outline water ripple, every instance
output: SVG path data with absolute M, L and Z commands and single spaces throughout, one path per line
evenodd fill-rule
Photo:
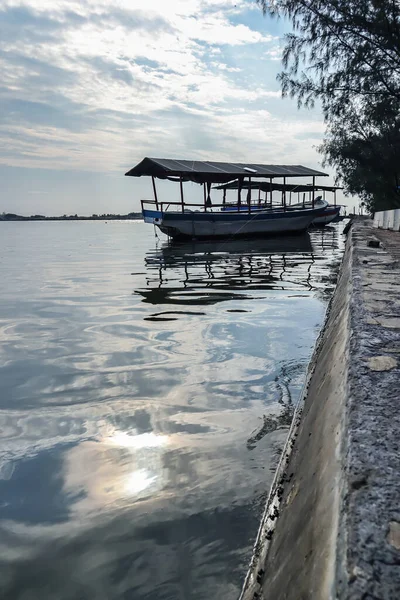
M 154 241 L 151 229 L 140 223 L 35 223 L 1 223 L 0 256 L 2 283 L 0 294 L 0 595 L 7 600 L 127 599 L 144 600 L 199 600 L 211 598 L 236 599 L 256 535 L 258 521 L 303 381 L 306 367 L 333 285 L 343 246 L 337 226 L 290 239 L 170 245 Z

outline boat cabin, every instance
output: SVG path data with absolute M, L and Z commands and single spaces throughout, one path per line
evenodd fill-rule
M 315 197 L 316 187 L 316 177 L 324 177 L 328 174 L 299 165 L 266 165 L 250 163 L 235 163 L 204 161 L 174 160 L 170 159 L 144 158 L 140 163 L 127 172 L 126 176 L 136 177 L 147 176 L 151 177 L 153 186 L 154 201 L 143 200 L 142 204 L 154 203 L 161 211 L 168 206 L 170 211 L 180 209 L 183 213 L 186 208 L 202 208 L 199 204 L 185 200 L 184 187 L 185 182 L 193 182 L 203 186 L 203 207 L 205 211 L 210 208 L 222 208 L 226 203 L 226 190 L 237 189 L 237 199 L 238 211 L 243 204 L 247 205 L 251 203 L 251 190 L 263 191 L 267 194 L 280 189 L 283 193 L 283 204 L 286 204 L 286 192 L 289 191 L 287 180 L 295 178 L 311 178 L 311 183 L 307 189 L 311 194 L 311 202 Z M 180 191 L 180 200 L 175 202 L 160 202 L 157 194 L 156 183 L 156 178 L 179 183 Z M 211 189 L 214 184 L 214 189 L 223 189 L 222 199 L 220 203 L 211 200 Z M 275 183 L 277 179 L 282 180 L 280 184 Z

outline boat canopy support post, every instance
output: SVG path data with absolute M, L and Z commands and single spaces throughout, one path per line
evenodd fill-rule
M 250 213 L 251 207 L 251 177 L 249 177 L 249 185 L 246 199 L 247 201 L 248 208 L 248 212 Z
M 284 212 L 286 209 L 286 177 L 283 177 L 283 190 L 282 194 L 283 206 Z
M 313 176 L 312 181 L 312 206 L 314 209 L 315 205 L 315 176 Z
M 223 206 L 227 205 L 226 204 L 226 188 L 224 188 L 223 193 Z
M 272 190 L 272 177 L 270 177 L 270 205 L 272 209 L 272 200 L 273 202 L 272 193 L 273 193 Z
M 241 203 L 241 194 L 243 182 L 243 177 L 239 177 L 238 180 L 238 202 L 237 200 L 238 207 L 238 211 L 240 211 Z
M 156 185 L 154 176 L 152 176 L 152 182 L 154 197 L 156 205 L 156 209 L 158 210 L 158 199 Z
M 206 186 L 207 188 L 207 194 L 206 203 L 206 207 L 210 207 L 212 206 L 211 195 L 210 197 L 211 187 L 211 182 L 207 182 Z
M 259 185 L 258 192 L 258 204 L 260 207 L 261 203 L 261 185 Z
M 206 184 L 204 181 L 203 185 L 203 189 L 204 203 L 204 211 L 206 212 L 207 203 L 206 205 L 207 198 L 206 185 Z
M 182 214 L 184 211 L 184 199 L 183 188 L 183 184 L 182 175 L 180 178 L 180 186 L 181 202 L 181 206 Z
M 337 191 L 335 188 L 334 193 L 334 205 L 336 208 L 336 191 Z

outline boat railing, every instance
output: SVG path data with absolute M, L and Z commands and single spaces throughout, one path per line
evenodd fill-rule
M 182 213 L 187 212 L 213 212 L 213 209 L 225 209 L 229 207 L 230 212 L 243 212 L 247 210 L 250 213 L 256 209 L 275 211 L 280 211 L 293 210 L 292 206 L 285 204 L 277 204 L 253 202 L 232 203 L 219 203 L 205 204 L 181 202 L 163 202 L 152 200 L 141 200 L 142 211 L 146 209 L 149 210 L 155 210 L 164 213 L 170 210 L 174 212 L 180 210 Z

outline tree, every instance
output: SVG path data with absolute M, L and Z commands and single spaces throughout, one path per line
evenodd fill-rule
M 324 141 L 319 149 L 325 157 L 324 164 L 334 165 L 340 178 L 343 182 L 347 193 L 360 196 L 370 212 L 400 207 L 400 115 L 396 102 L 389 103 L 386 99 L 385 102 L 375 104 L 366 102 L 362 110 L 351 101 L 343 109 L 342 116 L 329 119 Z
M 283 58 L 284 71 L 279 75 L 283 95 L 297 97 L 299 106 L 312 107 L 317 99 L 320 101 L 327 126 L 326 136 L 319 150 L 325 155 L 325 163 L 336 167 L 338 175 L 348 193 L 358 193 L 371 208 L 400 205 L 400 157 L 400 4 L 398 0 L 257 0 L 264 12 L 274 16 L 284 15 L 292 22 L 293 32 L 287 35 Z

